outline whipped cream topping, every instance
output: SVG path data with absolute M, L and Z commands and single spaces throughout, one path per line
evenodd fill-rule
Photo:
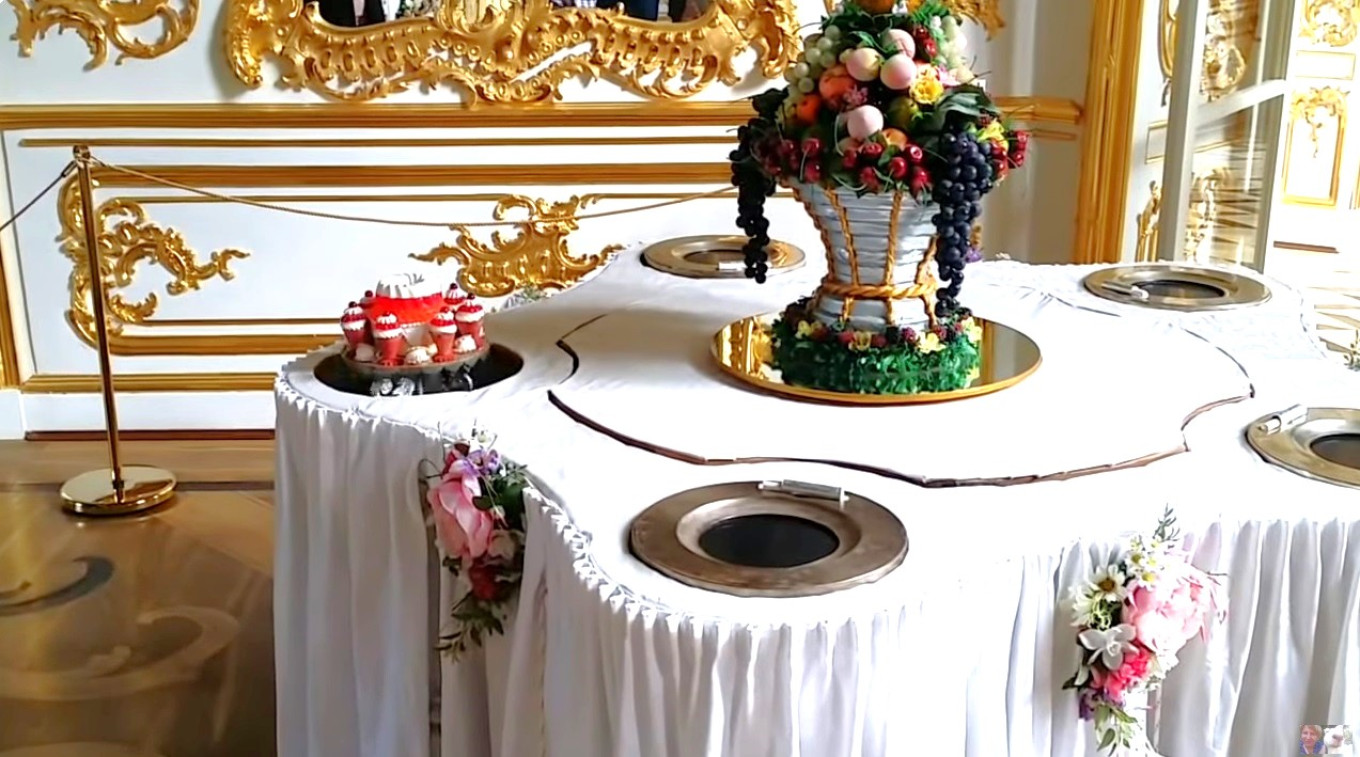
M 376 348 L 371 344 L 363 343 L 356 346 L 354 350 L 354 360 L 365 363 L 369 363 L 374 362 L 377 356 Z
M 404 274 L 394 274 L 383 277 L 377 284 L 376 291 L 378 296 L 396 299 L 418 299 L 441 294 L 441 288 L 422 274 L 416 273 L 406 273 Z
M 414 347 L 406 351 L 402 361 L 408 365 L 421 365 L 430 363 L 432 356 L 426 347 Z
M 356 303 L 351 303 L 350 307 L 345 310 L 341 319 L 342 328 L 348 331 L 357 331 L 365 328 L 367 319 L 363 309 L 359 307 Z
M 465 335 L 458 338 L 455 344 L 454 348 L 456 352 L 462 353 L 473 352 L 478 348 L 476 342 L 470 335 Z
M 442 311 L 435 316 L 431 321 L 429 325 L 431 330 L 436 333 L 443 334 L 457 333 L 458 329 L 457 323 L 454 314 L 449 311 Z

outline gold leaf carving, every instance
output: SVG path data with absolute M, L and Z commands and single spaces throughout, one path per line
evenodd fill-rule
M 125 58 L 153 59 L 172 51 L 186 41 L 195 28 L 198 12 L 198 0 L 183 0 L 182 8 L 176 9 L 170 0 L 8 0 L 17 15 L 17 29 L 12 38 L 18 41 L 21 55 L 31 56 L 34 44 L 55 27 L 58 31 L 72 30 L 83 39 L 90 53 L 87 69 L 99 67 L 106 62 L 110 44 L 120 52 L 114 63 L 121 64 Z M 160 35 L 154 41 L 146 42 L 131 35 L 131 29 L 145 25 L 159 27 Z
M 494 231 L 490 246 L 475 238 L 466 226 L 452 226 L 458 237 L 452 245 L 441 245 L 424 254 L 412 254 L 412 258 L 423 261 L 441 263 L 452 258 L 460 265 L 459 284 L 468 291 L 485 297 L 504 296 L 523 289 L 558 290 L 569 288 L 606 263 L 621 247 L 617 245 L 607 247 L 599 253 L 577 256 L 568 250 L 566 237 L 580 226 L 576 217 L 581 209 L 599 200 L 596 195 L 574 196 L 560 203 L 513 195 L 502 198 L 495 207 L 494 219 L 505 221 L 511 210 L 523 210 L 526 215 L 513 236 Z
M 1352 44 L 1360 34 L 1360 0 L 1304 0 L 1300 35 L 1316 43 L 1324 43 L 1332 47 L 1342 47 Z
M 1156 181 L 1150 183 L 1150 194 L 1149 199 L 1144 208 L 1137 216 L 1137 244 L 1135 262 L 1141 263 L 1154 262 L 1157 258 L 1158 222 L 1160 214 L 1161 200 L 1161 188 Z
M 1186 237 L 1182 252 L 1186 260 L 1199 262 L 1202 243 L 1212 229 L 1219 213 L 1218 194 L 1222 185 L 1230 179 L 1227 168 L 1219 167 L 1200 174 L 1193 174 L 1186 226 Z M 1142 211 L 1137 214 L 1137 237 L 1135 263 L 1155 262 L 1157 258 L 1160 212 L 1163 199 L 1160 185 L 1154 181 L 1149 184 L 1149 197 Z
M 1251 41 L 1254 35 L 1255 5 L 1260 0 L 1212 0 L 1207 13 L 1202 61 L 1201 90 L 1211 102 L 1235 90 L 1244 78 L 1247 70 L 1246 54 L 1241 46 Z M 1175 4 L 1178 0 L 1160 0 L 1158 45 L 1160 65 L 1164 79 L 1163 104 L 1169 99 L 1171 78 L 1174 67 L 1174 51 L 1178 26 Z M 1238 21 L 1245 21 L 1254 28 L 1239 30 Z
M 549 0 L 531 0 L 488 7 L 480 18 L 467 19 L 459 2 L 444 2 L 434 17 L 405 19 L 356 29 L 340 29 L 321 20 L 317 7 L 300 0 L 228 0 L 227 51 L 230 66 L 236 77 L 253 88 L 263 84 L 263 60 L 276 58 L 282 70 L 281 83 L 296 90 L 308 89 L 339 100 L 374 100 L 412 88 L 450 85 L 464 92 L 470 102 L 527 103 L 561 99 L 560 85 L 576 76 L 610 80 L 634 93 L 656 99 L 687 98 L 717 80 L 732 86 L 743 77 L 735 68 L 736 57 L 749 48 L 755 48 L 763 76 L 774 79 L 791 63 L 799 50 L 798 27 L 792 0 L 714 0 L 698 20 L 671 24 L 635 20 L 614 12 L 573 8 L 553 8 Z
M 200 288 L 202 282 L 215 277 L 230 281 L 235 276 L 228 266 L 231 260 L 249 257 L 247 253 L 232 249 L 213 252 L 207 262 L 201 263 L 177 231 L 160 227 L 148 220 L 144 209 L 135 202 L 115 198 L 98 205 L 95 212 L 98 229 L 99 254 L 106 298 L 107 329 L 112 336 L 121 334 L 125 324 L 142 323 L 155 313 L 159 300 L 153 291 L 140 300 L 127 298 L 117 291 L 132 285 L 137 276 L 137 265 L 143 262 L 154 263 L 171 275 L 165 289 L 169 295 L 180 295 Z M 68 321 L 79 337 L 91 346 L 96 343 L 91 302 L 92 288 L 81 209 L 79 185 L 74 175 L 62 185 L 58 203 L 62 250 L 73 266 L 69 281 L 70 307 L 67 313 Z
M 1347 93 L 1335 87 L 1328 86 L 1295 93 L 1291 103 L 1290 116 L 1291 122 L 1303 121 L 1310 127 L 1310 136 L 1314 147 L 1313 158 L 1320 156 L 1320 131 L 1330 121 L 1338 122 L 1345 117 L 1347 105 Z

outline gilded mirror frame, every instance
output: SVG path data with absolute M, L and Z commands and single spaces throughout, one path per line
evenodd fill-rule
M 281 68 L 281 85 L 296 90 L 311 90 L 334 100 L 371 101 L 412 89 L 451 86 L 461 91 L 469 103 L 524 104 L 562 99 L 561 84 L 577 77 L 611 81 L 628 91 L 653 99 L 678 99 L 691 96 L 716 81 L 733 86 L 745 75 L 736 68 L 737 59 L 746 49 L 755 49 L 762 75 L 775 79 L 797 57 L 800 44 L 793 0 L 713 0 L 698 19 L 673 23 L 636 20 L 619 12 L 582 8 L 554 8 L 549 0 L 493 0 L 478 18 L 467 18 L 460 0 L 443 3 L 432 17 L 404 19 L 357 28 L 334 27 L 320 17 L 317 5 L 300 0 L 227 0 L 226 54 L 234 76 L 251 88 L 262 86 L 264 61 L 274 59 Z

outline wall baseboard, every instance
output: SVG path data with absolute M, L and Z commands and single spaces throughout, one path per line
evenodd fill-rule
M 200 430 L 122 430 L 119 435 L 121 441 L 179 441 L 200 440 L 223 441 L 274 440 L 275 433 L 273 429 L 204 429 Z M 64 430 L 62 431 L 29 431 L 24 434 L 25 441 L 43 442 L 62 441 L 104 441 L 107 433 L 101 430 Z

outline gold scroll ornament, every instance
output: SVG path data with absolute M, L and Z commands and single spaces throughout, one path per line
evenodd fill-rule
M 763 77 L 776 78 L 793 60 L 799 49 L 798 24 L 792 0 L 712 0 L 700 18 L 679 24 L 639 21 L 615 12 L 575 8 L 554 8 L 548 0 L 490 4 L 479 18 L 467 18 L 462 2 L 444 2 L 432 17 L 409 18 L 355 29 L 340 29 L 323 21 L 316 6 L 301 0 L 227 0 L 227 56 L 233 74 L 249 87 L 261 87 L 263 61 L 274 57 L 282 68 L 281 84 L 296 90 L 308 89 L 339 100 L 376 100 L 417 86 L 431 88 L 449 84 L 465 92 L 470 102 L 523 103 L 558 100 L 562 83 L 577 77 L 609 80 L 634 93 L 654 99 L 687 98 L 716 81 L 733 86 L 744 76 L 734 65 L 746 49 L 754 47 Z
M 1240 45 L 1251 40 L 1255 32 L 1257 8 L 1253 4 L 1256 0 L 1212 0 L 1207 14 L 1202 61 L 1201 90 L 1211 102 L 1233 91 L 1239 86 L 1246 74 L 1246 53 Z M 1163 77 L 1163 105 L 1168 101 L 1174 64 L 1174 52 L 1177 30 L 1176 0 L 1160 0 L 1158 45 L 1159 59 Z M 1237 22 L 1244 22 L 1249 28 L 1238 30 Z
M 21 56 L 31 56 L 34 44 L 52 29 L 73 31 L 84 40 L 90 53 L 87 69 L 97 68 L 106 62 L 110 45 L 120 52 L 114 63 L 121 64 L 125 58 L 154 59 L 172 51 L 186 41 L 195 28 L 198 12 L 198 0 L 185 0 L 178 10 L 173 0 L 7 0 L 17 15 L 17 28 L 13 38 L 18 41 Z M 146 43 L 130 34 L 134 28 L 143 26 L 159 30 L 159 37 Z
M 96 205 L 102 277 L 105 283 L 108 330 L 111 336 L 121 335 L 124 325 L 141 323 L 153 315 L 158 305 L 157 295 L 152 291 L 140 300 L 130 300 L 116 291 L 131 286 L 136 278 L 138 264 L 144 262 L 155 264 L 170 274 L 171 278 L 165 289 L 169 295 L 179 295 L 199 289 L 202 283 L 215 277 L 230 281 L 235 276 L 228 267 L 231 260 L 249 257 L 247 253 L 232 248 L 214 252 L 206 263 L 201 263 L 177 231 L 160 227 L 148 220 L 145 210 L 136 202 L 115 198 Z M 88 344 L 95 345 L 94 318 L 90 301 L 92 285 L 80 208 L 80 187 L 74 176 L 63 183 L 58 200 L 58 214 L 62 231 L 60 239 L 62 251 L 73 263 L 69 281 L 70 307 L 67 313 L 68 321 L 79 337 Z
M 499 199 L 492 216 L 497 221 L 505 220 L 511 210 L 523 210 L 527 216 L 518 222 L 518 232 L 510 237 L 498 231 L 492 233 L 492 244 L 488 245 L 474 237 L 466 226 L 456 225 L 451 228 L 458 234 L 452 245 L 439 245 L 427 253 L 410 255 L 413 259 L 440 264 L 452 258 L 459 264 L 459 283 L 466 290 L 485 297 L 505 296 L 520 290 L 563 290 L 569 288 L 605 264 L 622 246 L 610 244 L 598 253 L 576 256 L 567 247 L 567 236 L 579 227 L 577 216 L 581 209 L 598 201 L 597 195 L 574 196 L 561 202 L 511 195 Z
M 1360 34 L 1360 0 L 1304 0 L 1302 13 L 1301 37 L 1333 47 L 1345 47 L 1355 41 Z

